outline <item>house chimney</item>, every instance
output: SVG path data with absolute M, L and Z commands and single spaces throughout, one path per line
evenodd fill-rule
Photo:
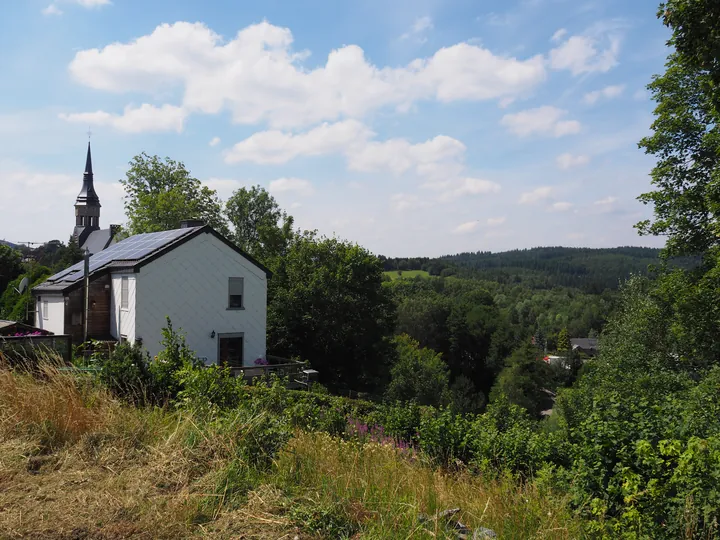
M 110 239 L 114 238 L 117 234 L 121 226 L 116 224 L 111 224 L 109 227 L 110 235 Z
M 205 225 L 204 221 L 200 219 L 186 219 L 181 221 L 180 228 L 187 228 L 200 227 Z

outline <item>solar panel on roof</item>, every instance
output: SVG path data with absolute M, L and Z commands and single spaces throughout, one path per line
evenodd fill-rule
M 195 231 L 198 227 L 171 230 L 154 233 L 146 233 L 132 236 L 113 245 L 91 256 L 89 262 L 90 274 L 116 261 L 138 261 L 159 250 L 178 239 Z M 84 260 L 50 277 L 47 281 L 51 283 L 63 282 L 69 284 L 79 281 L 84 276 Z

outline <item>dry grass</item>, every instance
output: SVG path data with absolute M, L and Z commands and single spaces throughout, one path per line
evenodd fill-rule
M 350 522 L 361 538 L 442 538 L 441 529 L 429 530 L 419 527 L 416 513 L 462 507 L 461 520 L 472 526 L 482 525 L 497 531 L 501 538 L 579 538 L 579 524 L 569 517 L 561 504 L 532 486 L 519 486 L 511 480 L 486 482 L 467 473 L 444 474 L 423 463 L 378 445 L 357 446 L 322 434 L 298 434 L 285 446 L 271 470 L 255 470 L 237 456 L 262 417 L 247 417 L 241 410 L 215 421 L 199 420 L 190 413 L 153 409 L 137 409 L 119 403 L 98 386 L 44 367 L 39 377 L 0 368 L 0 538 L 72 539 L 177 538 L 196 536 L 215 538 L 322 538 L 323 530 L 303 522 L 302 516 L 327 516 L 316 509 L 328 509 L 335 522 Z M 315 536 L 300 532 L 313 529 Z

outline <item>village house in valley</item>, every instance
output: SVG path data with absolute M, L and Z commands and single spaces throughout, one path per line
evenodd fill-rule
M 207 363 L 219 363 L 235 367 L 248 366 L 266 355 L 267 282 L 269 271 L 212 228 L 195 221 L 185 221 L 179 229 L 132 236 L 107 248 L 89 258 L 89 297 L 87 313 L 88 339 L 139 342 L 153 357 L 161 350 L 162 330 L 166 325 L 166 317 L 170 317 L 174 328 L 186 334 L 188 346 Z M 36 305 L 36 327 L 56 333 L 72 335 L 74 343 L 82 342 L 84 327 L 84 261 L 53 276 L 33 289 Z

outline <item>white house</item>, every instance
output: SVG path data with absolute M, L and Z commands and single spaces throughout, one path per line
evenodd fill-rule
M 89 258 L 88 339 L 139 341 L 153 357 L 161 350 L 162 329 L 166 326 L 166 317 L 170 317 L 174 328 L 184 333 L 189 347 L 208 363 L 219 363 L 237 367 L 252 365 L 256 359 L 266 355 L 267 282 L 271 274 L 268 270 L 210 227 L 195 221 L 186 221 L 179 229 L 133 236 L 114 244 Z M 33 290 L 36 301 L 36 326 L 58 334 L 71 334 L 75 343 L 82 342 L 84 325 L 84 261 L 53 276 Z

